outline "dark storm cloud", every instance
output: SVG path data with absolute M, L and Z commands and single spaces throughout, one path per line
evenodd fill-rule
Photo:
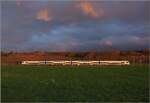
M 77 51 L 100 50 L 107 48 L 114 48 L 126 50 L 133 49 L 139 49 L 148 48 L 149 35 L 149 31 L 150 27 L 148 23 L 148 1 L 143 2 L 139 1 L 122 1 L 124 2 L 116 1 L 113 2 L 109 1 L 76 1 L 17 1 L 2 1 L 2 50 L 7 50 L 30 51 L 34 50 L 57 51 L 70 51 L 68 50 Z

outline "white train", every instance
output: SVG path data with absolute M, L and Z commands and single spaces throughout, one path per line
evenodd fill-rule
M 78 61 L 80 60 L 72 61 L 65 61 L 61 60 L 63 61 L 57 60 L 55 61 L 22 61 L 21 64 L 26 65 L 130 65 L 130 62 L 128 61 L 80 61 L 82 60 Z

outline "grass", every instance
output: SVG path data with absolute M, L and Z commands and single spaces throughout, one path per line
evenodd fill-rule
M 149 82 L 148 74 L 149 70 L 147 65 L 143 66 L 115 66 L 93 67 L 88 67 L 84 66 L 78 67 L 64 66 L 66 67 L 56 66 L 53 67 L 49 66 L 2 66 L 1 73 L 1 98 L 2 102 L 59 102 L 106 102 L 149 102 L 149 93 L 148 80 Z

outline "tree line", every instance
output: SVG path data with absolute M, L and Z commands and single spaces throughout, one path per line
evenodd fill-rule
M 91 51 L 93 52 L 39 52 L 41 51 L 31 52 L 1 52 L 1 63 L 4 64 L 16 64 L 22 62 L 20 61 L 29 60 L 127 60 L 134 64 L 138 63 L 142 64 L 146 63 L 147 65 L 149 62 L 149 50 L 135 51 L 124 51 L 114 50 L 116 51 L 95 52 Z

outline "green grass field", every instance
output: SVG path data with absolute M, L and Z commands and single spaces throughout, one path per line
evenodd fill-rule
M 53 67 L 49 66 L 2 66 L 1 73 L 1 96 L 2 102 L 29 102 L 27 101 L 36 102 L 68 102 L 66 101 L 73 102 L 105 102 L 103 101 L 110 102 L 149 102 L 149 88 L 148 84 L 149 80 L 148 73 L 149 72 L 148 65 L 143 66 L 115 66 L 93 67 L 85 67 L 87 66 L 78 67 L 64 66 L 66 67 L 57 66 Z

